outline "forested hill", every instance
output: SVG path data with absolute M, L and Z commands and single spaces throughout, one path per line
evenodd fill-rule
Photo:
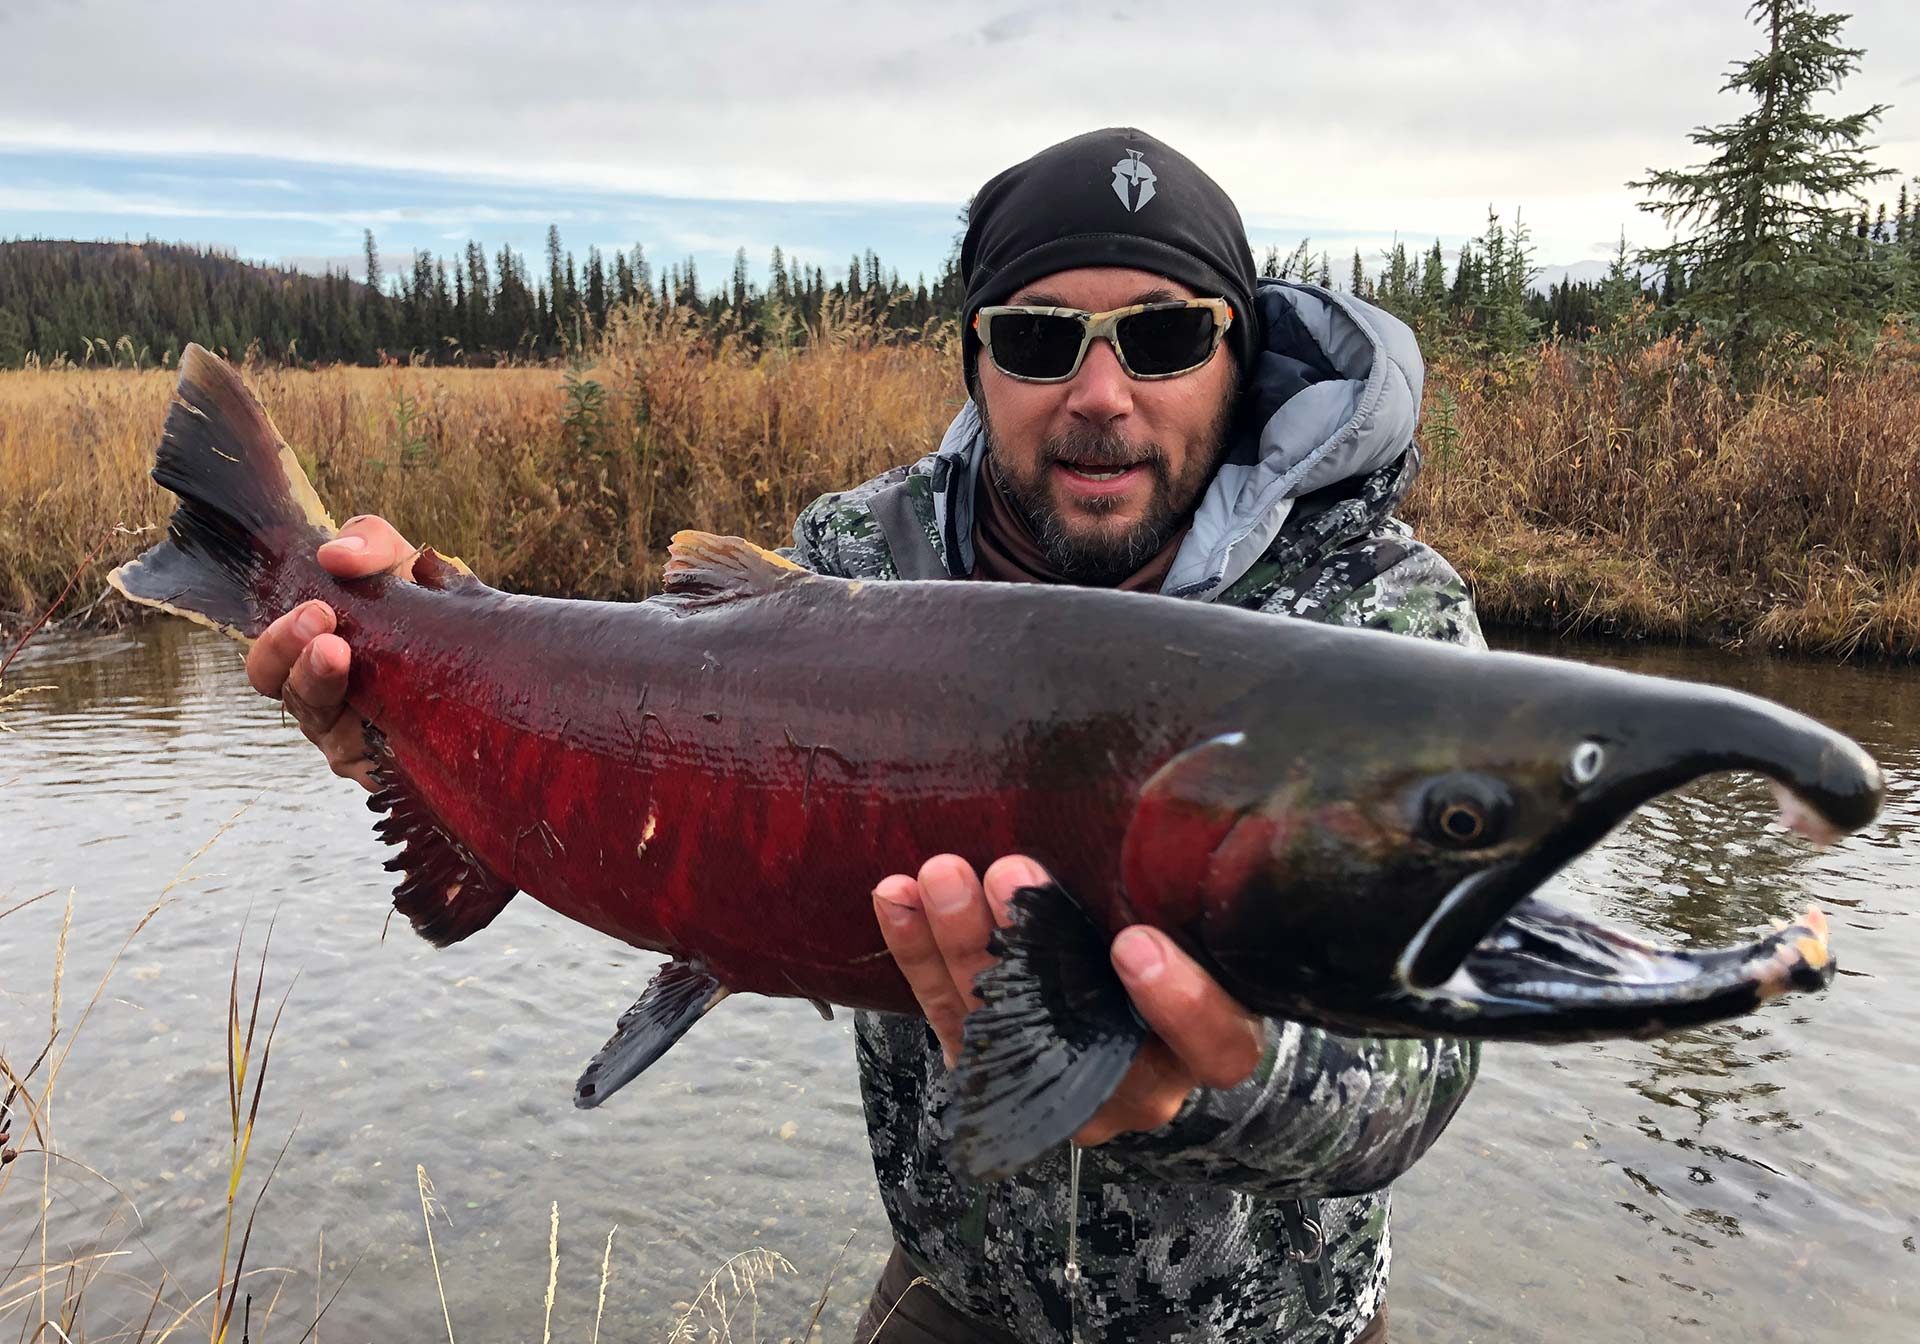
M 157 242 L 123 243 L 24 240 L 0 243 L 0 367 L 18 367 L 30 350 L 49 360 L 61 354 L 76 362 L 168 362 L 189 339 L 239 355 L 254 341 L 271 357 L 341 358 L 346 350 L 372 355 L 362 320 L 368 307 L 366 287 L 341 275 L 322 277 L 244 262 L 222 253 Z
M 956 310 L 962 290 L 953 264 L 932 284 L 907 285 L 872 252 L 853 255 L 844 279 L 788 260 L 774 247 L 766 286 L 752 283 L 745 251 L 738 252 L 729 282 L 703 287 L 691 258 L 654 273 L 641 246 L 608 254 L 592 246 L 581 264 L 550 227 L 543 272 L 508 247 L 490 255 L 476 242 L 451 261 L 417 251 L 406 268 L 384 274 L 372 234 L 365 238 L 369 285 L 339 272 L 321 276 L 244 262 L 223 253 L 173 244 L 0 240 L 0 369 L 38 360 L 129 364 L 167 362 L 190 340 L 238 357 L 255 344 L 265 358 L 298 362 L 371 364 L 387 358 L 490 364 L 508 358 L 552 359 L 602 327 L 620 304 L 653 302 L 690 312 L 759 338 L 815 324 L 828 303 L 903 333 Z

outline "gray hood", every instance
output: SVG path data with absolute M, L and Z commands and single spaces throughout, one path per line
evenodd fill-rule
M 1407 452 L 1421 406 L 1424 365 L 1411 329 L 1392 314 L 1349 295 L 1304 283 L 1262 280 L 1255 297 L 1263 339 L 1247 383 L 1228 454 L 1196 509 L 1191 530 L 1180 547 L 1162 591 L 1173 595 L 1209 599 L 1240 578 L 1267 549 L 1301 496 L 1377 470 Z M 956 573 L 971 573 L 974 488 L 986 448 L 978 408 L 969 400 L 951 424 L 937 453 L 936 479 L 948 483 L 934 498 L 938 535 L 959 551 Z

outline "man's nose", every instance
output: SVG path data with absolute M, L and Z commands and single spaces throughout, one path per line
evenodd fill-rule
M 1103 426 L 1130 413 L 1133 393 L 1132 380 L 1122 367 L 1110 343 L 1103 339 L 1092 341 L 1080 369 L 1070 384 L 1066 408 L 1069 413 L 1094 425 Z

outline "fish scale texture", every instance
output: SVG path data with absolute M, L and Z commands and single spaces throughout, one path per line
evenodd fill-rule
M 1390 1255 L 1388 1183 L 1426 1150 L 1463 1101 L 1478 1066 L 1479 1046 L 1465 1041 L 1353 1040 L 1286 1022 L 1269 1024 L 1269 1050 L 1252 1079 L 1233 1090 L 1197 1092 L 1166 1129 L 1124 1137 L 1085 1153 L 1078 1226 L 1082 1282 L 1071 1292 L 1063 1275 L 1070 1215 L 1065 1149 L 1003 1181 L 969 1185 L 945 1160 L 950 1077 L 932 1030 L 920 1019 L 861 1012 L 855 1020 L 859 1071 L 878 1184 L 896 1238 L 946 1301 L 1036 1344 L 1071 1339 L 1153 1341 L 1289 1341 L 1295 1344 L 1346 1344 L 1383 1304 Z M 1411 451 L 1321 499 L 1303 499 L 1261 557 L 1214 600 L 1275 615 L 1379 629 L 1485 648 L 1465 585 L 1451 567 L 1391 514 L 1419 467 Z M 817 572 L 868 580 L 896 578 L 899 570 L 873 508 L 880 493 L 905 491 L 929 548 L 944 560 L 934 504 L 935 456 L 819 499 L 797 520 L 791 558 Z M 1321 1209 L 1333 1303 L 1318 1315 L 1309 1308 L 1287 1253 L 1282 1200 L 1327 1195 Z

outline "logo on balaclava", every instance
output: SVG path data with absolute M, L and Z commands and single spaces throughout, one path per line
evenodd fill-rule
M 1156 175 L 1142 159 L 1140 151 L 1128 150 L 1127 156 L 1114 165 L 1113 189 L 1125 208 L 1136 213 L 1150 201 L 1155 193 Z

